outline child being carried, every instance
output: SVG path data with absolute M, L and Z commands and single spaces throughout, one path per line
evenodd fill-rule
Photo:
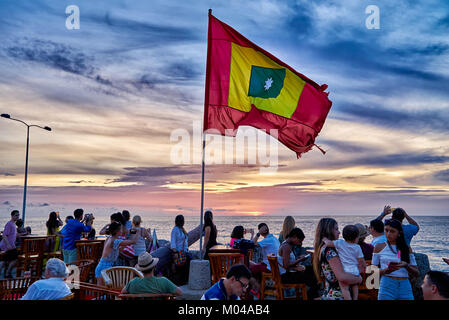
M 364 273 L 366 268 L 366 263 L 360 245 L 358 245 L 359 237 L 359 231 L 357 227 L 353 225 L 348 225 L 343 228 L 343 236 L 344 240 L 341 239 L 333 241 L 323 237 L 323 241 L 327 247 L 331 247 L 336 248 L 345 272 L 358 276 L 360 276 L 360 273 Z M 342 293 L 345 300 L 351 300 L 351 295 L 348 289 L 351 287 L 353 301 L 358 299 L 358 284 L 348 285 L 340 282 Z

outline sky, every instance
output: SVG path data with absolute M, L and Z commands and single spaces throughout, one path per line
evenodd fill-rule
M 244 163 L 207 164 L 205 170 L 205 207 L 220 215 L 377 215 L 387 203 L 416 215 L 449 215 L 449 21 L 449 2 L 443 0 L 413 1 L 287 1 L 161 1 L 157 0 L 85 1 L 1 0 L 0 8 L 0 111 L 31 124 L 52 127 L 51 132 L 31 127 L 27 201 L 27 215 L 37 215 L 57 210 L 68 214 L 78 206 L 98 214 L 108 214 L 125 209 L 144 214 L 200 214 L 201 165 L 197 162 L 176 164 L 171 156 L 175 144 L 171 138 L 174 131 L 192 133 L 203 117 L 207 40 L 207 12 L 210 7 L 215 17 L 230 25 L 252 41 L 319 84 L 327 84 L 332 107 L 316 143 L 327 152 L 324 156 L 316 147 L 297 160 L 295 153 L 276 141 L 278 152 L 277 171 L 261 173 L 262 163 L 250 163 L 243 153 L 235 155 Z M 12 209 L 22 209 L 26 137 L 26 126 L 0 117 L 0 216 L 7 216 Z M 80 29 L 66 29 L 66 8 L 74 4 L 80 9 Z M 368 29 L 366 8 L 374 3 L 379 9 L 379 29 Z M 193 158 L 201 158 L 201 141 L 193 137 L 189 149 Z M 233 143 L 233 137 L 220 138 L 222 142 Z M 258 146 L 250 145 L 247 153 Z M 208 151 L 218 146 L 210 144 Z

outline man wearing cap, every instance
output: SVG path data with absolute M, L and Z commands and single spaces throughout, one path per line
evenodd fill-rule
M 371 260 L 373 255 L 374 247 L 373 245 L 369 244 L 364 241 L 366 237 L 370 234 L 367 227 L 359 223 L 355 224 L 359 232 L 359 239 L 358 243 L 361 248 L 363 255 L 365 260 Z
M 68 275 L 68 270 L 65 264 L 62 260 L 56 258 L 52 258 L 47 261 L 45 272 L 45 279 L 34 282 L 28 289 L 25 295 L 20 300 L 58 300 L 68 296 L 72 293 L 70 289 L 64 280 Z
M 135 278 L 132 280 L 123 288 L 122 293 L 125 294 L 129 293 L 132 294 L 142 294 L 146 293 L 157 294 L 168 293 L 175 294 L 179 296 L 182 295 L 181 289 L 174 284 L 168 279 L 164 277 L 154 277 L 154 269 L 158 263 L 159 259 L 151 256 L 147 251 L 138 256 L 138 262 L 135 268 L 143 273 L 144 278 Z

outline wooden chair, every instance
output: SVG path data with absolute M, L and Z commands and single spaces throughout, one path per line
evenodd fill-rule
M 57 258 L 63 260 L 62 245 L 62 240 L 59 241 L 59 247 L 54 250 L 57 242 L 57 235 L 49 235 L 51 236 L 47 236 L 47 243 L 46 241 L 47 252 L 44 253 L 44 257 L 48 259 L 53 258 Z
M 296 296 L 293 299 L 299 299 L 301 295 L 303 300 L 307 300 L 307 294 L 306 285 L 302 283 L 294 284 L 282 283 L 277 256 L 271 255 L 267 257 L 270 264 L 272 279 L 274 281 L 275 285 L 276 299 L 283 300 L 291 299 L 284 296 L 284 289 L 291 289 L 289 288 L 295 289 Z
M 101 258 L 104 242 L 100 241 L 84 240 L 79 240 L 75 242 L 77 251 L 78 259 L 79 260 L 94 260 L 95 264 L 99 264 L 98 263 Z
M 220 280 L 221 278 L 226 276 L 227 272 L 231 266 L 240 263 L 241 253 L 209 253 L 209 258 L 211 267 L 212 275 L 212 284 L 214 284 Z
M 368 274 L 366 272 L 361 274 L 362 276 L 362 282 L 359 286 L 359 289 L 358 300 L 377 300 L 378 293 L 378 289 L 368 289 L 366 286 L 366 278 L 372 273 Z M 366 260 L 366 263 L 367 267 L 371 264 L 371 260 Z
M 79 240 L 75 242 L 77 253 L 77 260 L 93 260 L 94 264 L 89 273 L 89 279 L 92 279 L 92 282 L 95 278 L 95 268 L 100 260 L 102 255 L 104 242 L 102 241 L 83 240 Z
M 78 282 L 71 291 L 74 293 L 74 300 L 117 300 L 120 293 L 116 291 L 110 290 L 104 287 L 88 283 Z
M 90 275 L 94 266 L 94 260 L 85 259 L 83 260 L 78 260 L 71 263 L 66 264 L 68 267 L 72 265 L 78 267 L 79 269 L 79 279 L 78 281 L 87 283 L 89 280 Z
M 31 271 L 31 275 L 35 276 L 40 278 L 42 274 L 42 267 L 44 255 L 45 247 L 46 237 L 36 238 L 24 238 L 22 249 L 23 253 L 18 256 L 18 260 L 16 272 L 19 277 L 23 275 L 24 271 Z
M 120 294 L 118 297 L 119 300 L 176 300 L 176 295 L 174 294 L 170 294 L 166 293 L 162 294 L 150 294 L 146 293 L 148 294 Z
M 144 277 L 142 273 L 136 269 L 131 267 L 114 267 L 102 270 L 101 273 L 107 288 L 113 290 L 120 290 L 124 288 L 130 281 L 136 277 L 142 278 Z
M 267 280 L 269 280 L 273 281 L 273 276 L 271 272 L 263 272 L 262 275 L 261 283 L 260 296 L 260 300 L 265 300 L 265 296 L 268 295 L 270 295 L 276 297 L 276 289 L 273 287 L 267 287 L 266 284 Z
M 37 277 L 29 277 L 25 278 L 18 278 L 4 279 L 0 280 L 0 300 L 19 300 L 26 292 L 31 284 L 40 279 Z
M 75 296 L 74 292 L 73 294 L 72 292 L 71 294 L 62 298 L 58 299 L 59 300 L 73 300 Z

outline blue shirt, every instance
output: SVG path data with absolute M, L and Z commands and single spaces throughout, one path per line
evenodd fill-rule
M 227 297 L 226 290 L 223 283 L 224 279 L 221 279 L 205 292 L 201 299 L 202 300 L 227 300 Z M 240 297 L 239 297 L 235 295 L 231 295 L 229 300 L 240 300 Z
M 28 289 L 25 295 L 20 300 L 57 300 L 67 296 L 72 293 L 68 286 L 63 278 L 51 278 L 43 280 L 39 280 L 33 283 Z
M 403 229 L 403 231 L 406 243 L 409 245 L 413 237 L 414 236 L 418 233 L 419 229 L 419 227 L 415 225 L 409 224 L 405 225 L 402 225 Z
M 62 232 L 60 233 L 64 235 L 63 242 L 63 250 L 72 250 L 76 248 L 75 243 L 75 241 L 80 240 L 82 232 L 90 232 L 91 228 L 91 226 L 86 226 L 78 220 L 76 219 L 69 219 L 66 224 L 61 231 Z
M 188 236 L 183 233 L 182 229 L 176 226 L 172 229 L 171 236 L 170 247 L 171 249 L 175 249 L 178 251 L 183 251 L 188 252 Z

